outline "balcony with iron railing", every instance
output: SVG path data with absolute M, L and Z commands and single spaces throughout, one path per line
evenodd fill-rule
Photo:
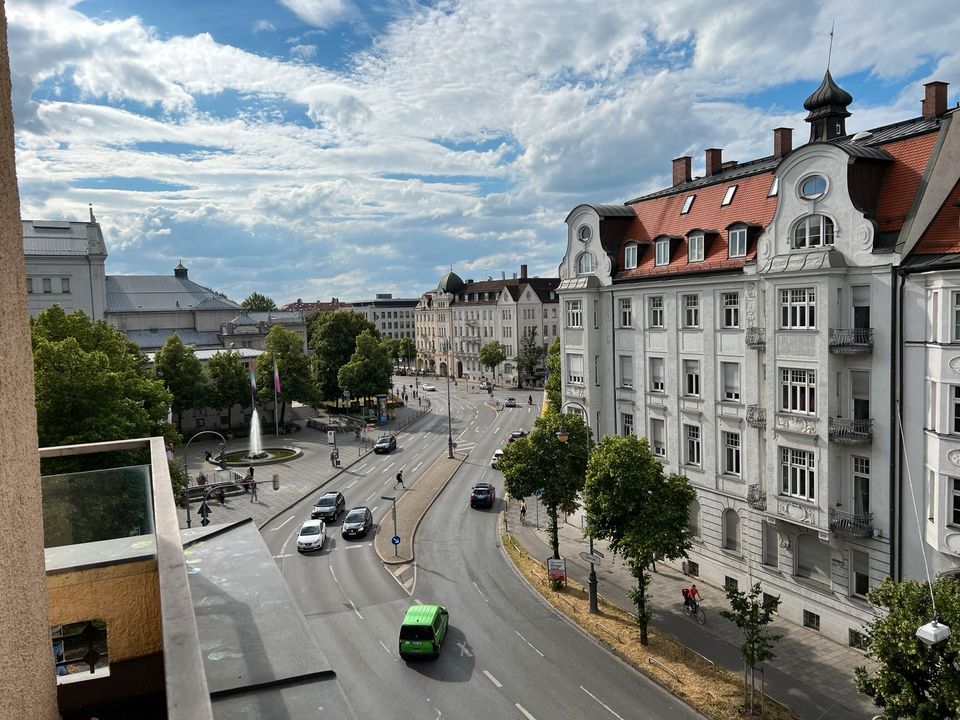
M 873 518 L 872 513 L 849 513 L 831 507 L 830 512 L 830 531 L 841 537 L 849 537 L 862 538 L 871 537 L 873 533 Z
M 766 409 L 759 405 L 750 405 L 747 407 L 746 418 L 747 424 L 753 428 L 762 429 L 766 429 Z
M 829 420 L 829 438 L 831 442 L 848 445 L 856 445 L 871 444 L 873 439 L 873 419 L 855 419 L 832 417 Z
M 829 329 L 829 350 L 834 353 L 845 354 L 867 353 L 872 352 L 874 343 L 874 330 L 870 328 L 852 328 L 848 329 Z
M 762 490 L 758 484 L 752 484 L 748 486 L 747 497 L 747 502 L 750 507 L 756 510 L 763 511 L 767 511 L 767 496 L 766 491 Z
M 764 350 L 766 346 L 765 331 L 763 327 L 747 327 L 745 334 L 745 343 L 747 347 L 757 350 Z

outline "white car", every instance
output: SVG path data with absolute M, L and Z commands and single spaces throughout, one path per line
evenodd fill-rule
M 420 388 L 424 391 L 436 391 L 436 386 L 432 384 L 428 383 L 424 383 Z
M 306 552 L 323 549 L 326 533 L 325 524 L 322 520 L 316 520 L 312 519 L 305 522 L 301 528 L 297 540 L 297 547 L 299 552 Z
M 497 449 L 494 453 L 492 457 L 491 463 L 491 467 L 495 469 L 499 469 L 499 462 L 502 457 L 504 453 L 502 449 Z

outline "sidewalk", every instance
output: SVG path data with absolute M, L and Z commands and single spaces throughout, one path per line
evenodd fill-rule
M 852 668 L 870 663 L 861 652 L 826 639 L 809 630 L 785 621 L 774 620 L 770 628 L 784 637 L 775 645 L 776 659 L 765 667 L 765 693 L 790 708 L 805 720 L 868 720 L 880 714 L 870 699 L 856 692 Z M 743 665 L 739 650 L 743 635 L 734 625 L 718 614 L 726 607 L 724 589 L 697 582 L 706 601 L 707 623 L 703 627 L 682 614 L 681 588 L 690 584 L 690 578 L 660 562 L 648 590 L 648 601 L 654 612 L 653 623 L 714 663 L 726 667 L 742 677 Z M 533 557 L 545 560 L 551 554 L 546 530 L 547 512 L 535 502 L 528 503 L 527 523 L 519 525 L 518 502 L 510 502 L 505 513 L 506 528 Z M 601 566 L 597 566 L 598 594 L 621 609 L 636 613 L 627 591 L 636 584 L 625 563 L 611 554 L 607 542 L 597 541 L 593 547 L 606 555 Z M 577 525 L 560 522 L 560 555 L 566 558 L 568 576 L 586 586 L 590 566 L 579 559 L 579 553 L 588 550 L 588 542 Z

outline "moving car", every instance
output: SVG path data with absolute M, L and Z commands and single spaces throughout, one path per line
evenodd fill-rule
M 366 536 L 373 524 L 371 510 L 365 506 L 360 506 L 351 509 L 346 515 L 342 524 L 341 535 L 345 538 Z
M 298 535 L 297 542 L 297 548 L 299 552 L 307 552 L 322 549 L 325 539 L 326 534 L 325 523 L 321 520 L 316 520 L 312 519 L 304 522 Z
M 428 383 L 425 383 L 421 385 L 421 389 L 424 391 L 433 392 L 431 391 L 436 391 L 436 386 L 432 384 Z
M 507 437 L 508 443 L 514 441 L 518 439 L 527 437 L 528 433 L 522 430 L 517 430 L 510 433 Z
M 491 467 L 495 469 L 499 469 L 499 462 L 503 455 L 504 454 L 502 449 L 497 449 L 494 453 L 492 457 L 491 463 Z
M 312 519 L 321 519 L 327 522 L 331 522 L 336 521 L 340 514 L 345 511 L 345 498 L 340 491 L 326 493 L 317 500 L 311 514 Z
M 508 397 L 505 402 L 505 407 L 511 408 L 515 408 L 518 406 L 515 397 Z
M 374 446 L 374 452 L 378 454 L 384 453 L 388 453 L 397 448 L 397 442 L 395 436 L 391 435 L 382 435 L 377 441 Z
M 471 488 L 470 503 L 471 508 L 482 507 L 492 508 L 495 500 L 495 490 L 494 486 L 488 483 L 478 483 Z
M 449 613 L 445 607 L 438 605 L 417 604 L 412 606 L 407 610 L 400 629 L 399 640 L 399 653 L 402 658 L 418 655 L 438 656 L 449 625 Z

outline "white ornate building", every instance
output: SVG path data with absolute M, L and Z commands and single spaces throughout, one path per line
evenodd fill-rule
M 706 149 L 704 177 L 691 178 L 691 157 L 674 159 L 672 187 L 619 205 L 579 205 L 568 216 L 567 250 L 560 269 L 563 312 L 562 353 L 564 401 L 583 406 L 595 435 L 645 434 L 669 471 L 685 474 L 698 492 L 689 517 L 697 539 L 685 569 L 718 585 L 761 583 L 765 592 L 781 597 L 780 615 L 844 643 L 860 644 L 862 625 L 873 617 L 865 593 L 885 577 L 923 577 L 910 489 L 927 512 L 926 541 L 937 550 L 936 569 L 960 568 L 960 478 L 960 414 L 960 331 L 960 225 L 957 206 L 960 144 L 943 83 L 929 83 L 921 117 L 850 136 L 844 130 L 850 98 L 828 74 L 806 102 L 811 141 L 793 150 L 791 130 L 776 128 L 772 155 L 743 163 L 723 163 L 721 149 Z M 898 434 L 897 409 L 901 404 L 907 434 L 905 455 Z

